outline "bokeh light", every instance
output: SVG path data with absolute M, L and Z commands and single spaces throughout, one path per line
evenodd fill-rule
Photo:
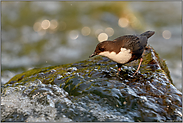
M 71 32 L 70 30 L 69 37 L 74 40 L 78 38 L 79 36 L 79 32 L 76 30 L 72 30 Z
M 46 30 L 47 29 L 50 27 L 50 21 L 48 20 L 43 20 L 41 24 L 41 27 Z
M 41 23 L 40 22 L 36 22 L 33 27 L 34 31 L 38 32 L 41 31 L 42 27 L 41 29 Z
M 54 30 L 55 29 L 58 27 L 58 23 L 57 20 L 51 20 L 50 23 L 50 29 Z
M 104 41 L 108 39 L 108 35 L 105 33 L 100 33 L 98 36 L 98 41 L 100 42 Z
M 168 30 L 164 30 L 162 33 L 163 38 L 166 39 L 170 39 L 171 37 L 171 32 Z
M 82 28 L 81 31 L 82 35 L 87 36 L 91 33 L 91 29 L 88 27 L 86 26 Z
M 105 30 L 106 34 L 110 37 L 114 34 L 114 32 L 113 28 L 109 27 L 108 26 Z
M 127 18 L 123 18 L 123 17 L 118 20 L 118 25 L 123 28 L 126 28 L 129 24 L 129 20 Z
M 54 19 L 50 21 L 45 19 L 45 20 L 38 21 L 34 23 L 33 27 L 34 31 L 38 32 L 40 35 L 44 35 L 47 31 L 49 28 L 49 31 L 47 32 L 51 33 L 55 32 L 58 28 L 58 24 L 59 25 L 57 20 Z M 64 24 L 64 30 L 66 28 L 66 24 Z M 62 22 L 61 24 L 63 24 Z

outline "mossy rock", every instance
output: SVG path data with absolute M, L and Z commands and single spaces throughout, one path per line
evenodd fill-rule
M 128 64 L 122 65 L 122 70 L 118 76 L 117 73 L 117 67 L 116 63 L 105 57 L 99 56 L 82 61 L 70 64 L 54 66 L 43 68 L 36 68 L 17 75 L 10 79 L 9 82 L 2 86 L 2 107 L 3 105 L 2 121 L 27 121 L 40 121 L 41 117 L 47 121 L 91 121 L 116 121 L 121 122 L 126 121 L 130 122 L 139 121 L 146 121 L 150 122 L 155 121 L 182 121 L 182 93 L 175 88 L 164 60 L 161 59 L 152 47 L 148 46 L 143 54 L 143 61 L 139 73 L 133 77 L 133 74 L 136 70 L 138 66 L 138 61 L 134 61 Z M 22 110 L 18 104 L 13 104 L 5 103 L 5 99 L 10 99 L 13 94 L 19 103 L 17 94 L 22 96 L 24 101 L 28 103 L 24 105 L 31 105 L 28 109 L 22 108 Z M 38 107 L 42 106 L 49 111 L 51 111 L 50 106 L 55 112 L 49 114 Z M 7 110 L 10 107 L 15 110 Z M 15 114 L 20 116 L 15 118 Z M 18 111 L 14 109 L 19 109 L 19 113 Z M 33 111 L 37 109 L 37 112 Z M 9 112 L 11 112 L 11 116 Z

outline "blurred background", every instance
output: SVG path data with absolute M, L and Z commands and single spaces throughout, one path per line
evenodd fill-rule
M 154 48 L 161 58 L 165 59 L 169 68 L 172 79 L 176 87 L 180 90 L 182 89 L 182 72 L 181 37 L 182 33 L 181 26 L 182 17 L 181 10 L 181 2 L 108 2 L 103 2 L 2 2 L 1 21 L 2 30 L 1 45 L 1 56 L 2 60 L 1 71 L 1 84 L 5 83 L 12 77 L 17 74 L 28 70 L 32 68 L 66 64 L 84 60 L 88 58 L 94 51 L 96 44 L 104 40 L 112 40 L 120 36 L 128 34 L 139 34 L 148 30 L 156 31 L 155 35 L 150 38 L 148 44 Z

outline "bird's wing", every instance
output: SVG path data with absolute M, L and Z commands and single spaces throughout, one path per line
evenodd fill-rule
M 147 44 L 147 37 L 145 36 L 140 36 L 130 35 L 127 35 L 119 37 L 115 39 L 114 40 L 114 41 L 118 41 L 119 43 L 117 44 L 121 44 L 119 46 L 126 48 L 131 50 L 131 52 L 135 52 L 139 53 L 137 52 L 142 52 Z M 117 45 L 116 47 L 118 47 Z

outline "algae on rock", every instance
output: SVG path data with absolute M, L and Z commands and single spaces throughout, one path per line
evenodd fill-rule
M 1 105 L 3 108 L 1 109 L 2 121 L 58 121 L 67 121 L 65 122 L 74 121 L 86 122 L 89 121 L 114 121 L 123 122 L 146 121 L 150 122 L 155 121 L 182 121 L 182 93 L 175 88 L 173 84 L 167 67 L 165 63 L 149 45 L 146 49 L 143 55 L 143 61 L 139 73 L 133 77 L 133 75 L 138 65 L 138 61 L 134 61 L 128 64 L 123 65 L 119 76 L 116 75 L 117 69 L 116 63 L 105 57 L 99 56 L 75 63 L 63 65 L 47 67 L 45 68 L 36 68 L 15 76 L 6 84 L 2 86 L 2 101 Z M 5 102 L 9 99 L 10 101 L 13 94 L 15 97 L 14 104 Z M 20 101 L 19 100 L 20 94 L 24 103 L 24 107 L 19 105 Z

